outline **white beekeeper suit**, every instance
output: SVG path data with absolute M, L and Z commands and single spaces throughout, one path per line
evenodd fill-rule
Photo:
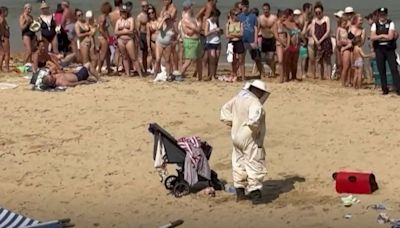
M 233 144 L 232 163 L 234 188 L 247 189 L 248 193 L 261 189 L 263 180 L 267 172 L 265 165 L 265 151 L 263 147 L 263 142 L 266 131 L 265 116 L 265 112 L 263 108 L 263 104 L 266 100 L 269 94 L 266 89 L 265 83 L 257 79 L 251 83 L 247 83 L 240 93 L 224 105 L 221 110 L 221 120 L 232 126 L 231 133 Z M 254 93 L 249 90 L 252 86 L 262 91 L 264 96 L 259 98 Z

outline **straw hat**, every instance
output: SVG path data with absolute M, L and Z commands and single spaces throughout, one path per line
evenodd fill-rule
M 38 21 L 34 20 L 31 25 L 30 24 L 29 30 L 35 33 L 39 31 L 41 26 L 41 25 Z
M 48 9 L 49 7 L 49 6 L 44 0 L 41 4 L 40 9 Z

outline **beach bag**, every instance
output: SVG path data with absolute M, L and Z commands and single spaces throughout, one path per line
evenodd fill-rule
M 333 174 L 332 176 L 336 183 L 336 190 L 338 193 L 342 193 L 365 194 L 370 194 L 378 189 L 378 185 L 376 181 L 374 173 L 366 172 L 341 171 L 340 171 Z

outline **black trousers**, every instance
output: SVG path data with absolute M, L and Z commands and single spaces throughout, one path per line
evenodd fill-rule
M 394 86 L 396 91 L 400 91 L 400 79 L 397 62 L 396 61 L 396 57 L 395 50 L 386 46 L 380 46 L 375 49 L 376 55 L 376 60 L 379 73 L 380 74 L 382 90 L 388 90 L 386 72 L 386 62 L 387 60 L 390 70 L 391 74 L 392 74 Z

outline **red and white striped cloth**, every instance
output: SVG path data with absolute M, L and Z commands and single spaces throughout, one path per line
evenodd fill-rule
M 189 153 L 192 164 L 197 164 L 199 158 L 198 154 L 197 157 L 193 152 L 193 147 L 198 148 L 201 146 L 201 140 L 200 138 L 196 136 L 191 136 L 193 137 L 183 137 L 177 140 L 177 144 L 188 153 Z

